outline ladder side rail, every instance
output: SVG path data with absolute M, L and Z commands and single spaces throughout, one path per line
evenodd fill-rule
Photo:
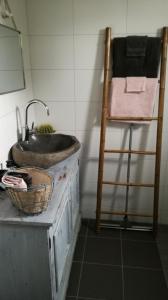
M 163 29 L 162 36 L 162 45 L 161 58 L 160 79 L 159 97 L 158 114 L 157 132 L 156 147 L 155 171 L 155 184 L 154 195 L 153 216 L 153 232 L 155 236 L 157 232 L 158 217 L 159 197 L 160 174 L 160 166 L 161 156 L 162 136 L 163 122 L 164 102 L 165 89 L 166 77 L 166 73 L 167 53 L 168 33 L 168 27 L 164 27 Z
M 101 123 L 100 139 L 99 156 L 98 176 L 97 189 L 97 198 L 96 219 L 96 230 L 99 231 L 100 223 L 100 215 L 102 196 L 102 182 L 103 178 L 104 162 L 104 157 L 105 137 L 106 132 L 107 116 L 108 106 L 109 86 L 109 71 L 110 67 L 111 41 L 111 28 L 107 27 L 109 28 L 106 28 L 105 51 L 104 56 L 104 75 L 103 96 L 102 108 Z

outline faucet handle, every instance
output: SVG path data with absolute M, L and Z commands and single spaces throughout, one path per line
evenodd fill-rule
M 34 126 L 34 120 L 32 123 L 31 129 L 33 132 Z

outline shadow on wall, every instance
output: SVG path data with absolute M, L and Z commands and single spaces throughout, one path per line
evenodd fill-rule
M 89 130 L 86 129 L 89 127 L 87 127 L 86 126 L 85 131 L 87 130 L 87 134 L 86 134 L 84 139 L 83 142 L 85 149 L 85 157 L 87 157 L 87 159 L 82 160 L 81 162 L 82 176 L 80 176 L 81 180 L 81 189 L 83 192 L 83 187 L 86 175 L 86 171 L 87 165 L 88 164 L 90 160 L 88 159 L 89 149 L 89 147 L 91 140 L 92 131 L 96 125 L 97 126 L 100 127 L 101 117 L 101 105 L 102 107 L 101 101 L 97 106 L 97 110 L 94 116 L 92 109 L 92 100 L 94 96 L 94 85 L 92 85 L 92 89 L 90 95 L 90 100 L 91 100 L 88 106 L 88 112 L 87 117 L 86 124 L 91 124 Z M 100 58 L 100 54 L 99 53 L 100 49 L 98 47 L 97 50 L 95 60 L 95 66 L 93 78 L 92 82 L 94 82 L 97 80 L 96 71 L 96 66 L 100 65 L 99 58 Z M 98 45 L 101 45 L 102 35 L 105 36 L 104 31 L 105 30 L 100 30 L 99 32 Z M 100 86 L 102 86 L 101 79 L 101 73 L 100 75 L 99 82 Z M 101 69 L 103 73 L 103 59 L 102 61 Z M 98 160 L 96 159 L 95 163 L 98 165 Z M 82 191 L 81 196 L 82 196 L 81 199 L 82 199 L 84 195 Z M 85 205 L 82 201 L 81 205 L 82 207 Z M 96 198 L 96 193 L 94 195 Z M 87 148 L 86 146 L 87 144 Z

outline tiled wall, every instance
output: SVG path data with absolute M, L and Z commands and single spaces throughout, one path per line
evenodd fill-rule
M 141 0 L 36 0 L 27 0 L 32 75 L 34 96 L 47 102 L 51 112 L 50 120 L 46 118 L 42 110 L 36 109 L 36 116 L 39 123 L 49 120 L 59 132 L 75 134 L 81 142 L 83 146 L 81 158 L 81 184 L 82 210 L 85 217 L 95 217 L 97 175 L 99 144 L 100 120 L 103 78 L 103 64 L 104 28 L 108 26 L 112 27 L 113 36 L 118 36 L 130 34 L 145 34 L 156 35 L 160 29 L 168 23 L 168 0 L 155 0 L 151 1 Z M 161 184 L 161 204 L 160 208 L 161 214 L 160 220 L 168 223 L 168 204 L 167 200 L 168 184 L 167 180 L 168 174 L 168 153 L 166 141 L 168 130 L 168 98 L 166 94 L 164 130 L 163 137 L 163 150 Z M 153 178 L 153 159 L 148 157 L 143 159 L 133 157 L 131 177 L 135 180 L 152 182 Z M 153 193 L 149 188 L 130 190 L 130 207 L 135 210 L 140 210 L 144 212 L 149 212 L 152 206 Z M 107 156 L 105 177 L 117 180 L 124 180 L 126 175 L 126 157 L 115 156 Z M 133 146 L 151 149 L 155 142 L 154 137 L 156 128 L 155 124 L 147 128 L 135 128 L 133 138 Z M 115 147 L 125 146 L 128 142 L 128 131 L 126 126 L 113 125 L 108 128 L 108 136 L 107 145 Z M 105 207 L 124 207 L 125 189 L 121 188 L 105 188 Z
M 21 91 L 16 92 L 3 95 L 0 95 L 0 156 L 0 162 L 3 163 L 3 167 L 5 167 L 8 154 L 10 148 L 17 140 L 17 132 L 21 131 L 21 127 L 24 123 L 24 110 L 26 102 L 33 98 L 32 91 L 31 76 L 29 54 L 29 44 L 27 34 L 27 27 L 26 6 L 25 0 L 10 0 L 9 3 L 18 29 L 22 32 L 23 44 L 23 50 L 24 62 L 26 81 L 26 89 Z M 7 25 L 12 26 L 11 21 L 0 21 Z M 31 116 L 33 119 L 33 111 L 31 111 Z

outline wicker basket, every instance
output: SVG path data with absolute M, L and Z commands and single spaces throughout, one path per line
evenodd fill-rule
M 51 194 L 52 190 L 52 177 L 46 172 L 37 168 L 25 167 L 27 168 L 21 168 L 17 169 L 17 171 L 26 172 L 32 177 L 32 186 L 26 191 L 18 189 L 12 188 L 8 188 L 7 191 L 8 195 L 9 195 L 12 202 L 18 209 L 27 214 L 36 214 L 40 213 L 45 210 L 46 210 Z

